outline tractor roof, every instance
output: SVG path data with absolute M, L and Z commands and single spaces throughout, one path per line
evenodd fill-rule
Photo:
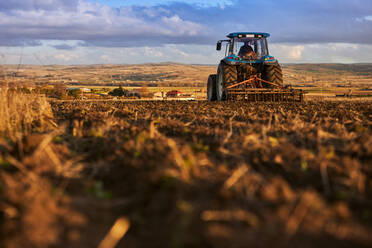
M 238 38 L 243 37 L 249 37 L 253 35 L 253 37 L 260 38 L 260 37 L 264 37 L 266 38 L 270 36 L 270 34 L 269 33 L 253 32 L 234 32 L 236 33 L 231 33 L 228 35 L 226 36 L 229 38 L 240 37 Z

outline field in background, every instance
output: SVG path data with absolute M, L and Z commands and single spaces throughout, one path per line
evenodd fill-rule
M 112 89 L 121 86 L 127 89 L 136 89 L 147 86 L 150 91 L 154 93 L 159 92 L 167 92 L 173 90 L 187 91 L 186 93 L 201 91 L 200 98 L 206 98 L 206 83 L 208 75 L 216 73 L 216 66 L 172 64 L 162 63 L 164 64 L 124 65 L 102 65 L 80 66 L 36 66 L 26 65 L 18 66 L 2 65 L 3 73 L 0 73 L 0 83 L 6 81 L 11 85 L 24 85 L 28 87 L 62 85 L 69 87 L 84 87 L 92 89 L 99 89 L 107 92 Z M 284 82 L 285 85 L 290 85 L 295 88 L 303 89 L 307 91 L 310 98 L 320 96 L 325 97 L 346 96 L 350 95 L 356 97 L 372 97 L 372 64 L 355 64 L 349 65 L 345 64 L 283 64 Z
M 29 66 L 25 65 L 20 69 L 16 66 L 5 66 L 3 67 L 7 74 L 8 78 L 12 78 L 16 81 L 26 82 L 27 79 L 30 83 L 39 84 L 57 84 L 74 85 L 97 86 L 113 86 L 140 87 L 144 86 L 157 87 L 204 87 L 205 81 L 211 71 L 215 71 L 214 66 L 170 64 L 162 64 L 126 65 L 103 65 L 81 66 Z

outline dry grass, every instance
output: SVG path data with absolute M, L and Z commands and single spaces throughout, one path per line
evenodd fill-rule
M 53 144 L 53 140 L 60 132 L 53 120 L 53 112 L 47 99 L 36 94 L 26 94 L 13 89 L 5 88 L 0 88 L 0 215 L 0 234 L 1 238 L 0 247 L 46 247 L 59 242 L 61 233 L 65 231 L 61 223 L 64 222 L 68 225 L 75 225 L 85 221 L 77 214 L 69 209 L 68 199 L 62 195 L 64 181 L 55 181 L 51 177 L 71 177 L 79 174 L 80 168 L 77 162 L 78 158 L 69 159 L 69 152 L 67 147 Z
M 0 88 L 0 134 L 9 137 L 16 137 L 20 134 L 26 134 L 31 132 L 32 130 L 37 131 L 45 131 L 50 127 L 53 116 L 50 104 L 48 102 L 45 97 L 42 97 L 36 94 L 27 94 L 6 88 Z

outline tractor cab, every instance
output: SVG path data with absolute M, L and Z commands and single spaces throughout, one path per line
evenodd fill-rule
M 229 55 L 235 55 L 239 57 L 244 60 L 249 59 L 260 59 L 265 56 L 268 55 L 268 51 L 266 43 L 266 39 L 262 38 L 234 38 L 233 41 L 230 46 Z
M 232 33 L 227 36 L 230 40 L 222 40 L 218 41 L 217 46 L 217 50 L 222 50 L 222 43 L 226 43 L 225 60 L 228 64 L 247 63 L 256 63 L 271 62 L 275 62 L 275 59 L 269 55 L 267 39 L 271 34 L 265 33 L 245 33 Z

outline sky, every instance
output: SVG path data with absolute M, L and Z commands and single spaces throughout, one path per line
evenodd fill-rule
M 224 38 L 229 32 L 246 31 L 267 32 L 271 34 L 269 41 L 270 53 L 279 59 L 280 63 L 372 63 L 372 0 L 214 0 L 174 0 L 170 1 L 148 0 L 5 0 L 0 2 L 0 64 L 7 64 L 125 64 L 164 62 L 171 62 L 201 64 L 217 64 L 224 54 L 215 50 L 216 41 Z

